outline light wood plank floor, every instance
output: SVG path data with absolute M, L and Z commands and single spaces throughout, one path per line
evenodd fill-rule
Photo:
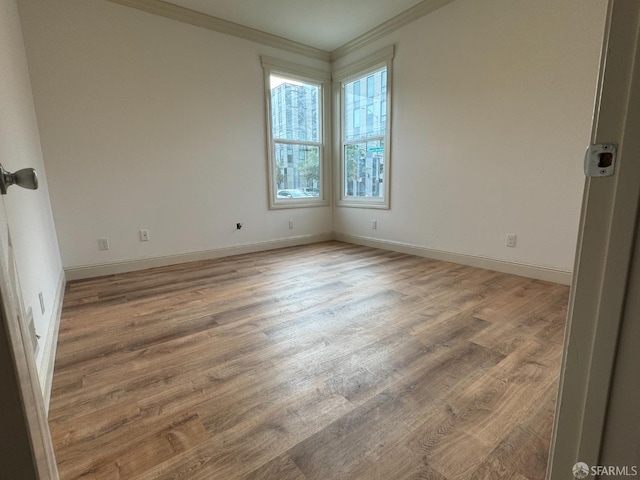
M 568 287 L 444 262 L 336 242 L 326 243 L 192 263 L 69 283 L 65 296 L 50 411 L 50 425 L 62 479 L 171 479 L 380 480 L 544 479 L 561 356 Z

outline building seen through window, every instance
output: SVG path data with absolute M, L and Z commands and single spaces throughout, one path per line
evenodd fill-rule
M 278 198 L 302 198 L 306 196 L 319 196 L 321 171 L 320 164 L 322 140 L 320 108 L 321 102 L 321 86 L 271 74 L 271 129 L 273 141 L 274 175 Z
M 387 71 L 385 67 L 343 85 L 343 123 L 344 195 L 350 197 L 384 197 L 383 183 L 385 178 L 384 173 L 385 143 L 387 108 Z

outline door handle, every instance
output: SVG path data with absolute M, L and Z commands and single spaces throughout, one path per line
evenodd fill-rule
M 5 195 L 7 192 L 8 187 L 14 184 L 29 189 L 34 190 L 38 188 L 38 183 L 37 172 L 32 168 L 26 168 L 19 170 L 14 173 L 8 172 L 0 163 L 0 194 Z

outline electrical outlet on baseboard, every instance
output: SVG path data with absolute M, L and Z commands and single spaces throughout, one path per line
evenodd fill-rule
M 506 246 L 509 247 L 516 247 L 516 245 L 517 235 L 513 234 L 507 234 L 506 237 Z

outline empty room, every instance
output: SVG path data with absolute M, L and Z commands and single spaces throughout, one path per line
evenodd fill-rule
M 572 478 L 571 465 L 623 464 L 611 451 L 622 406 L 626 347 L 618 339 L 636 306 L 598 286 L 619 271 L 617 292 L 638 286 L 631 265 L 636 214 L 633 185 L 616 180 L 634 146 L 617 137 L 636 117 L 616 105 L 632 105 L 633 64 L 632 34 L 637 28 L 636 4 L 623 0 L 349 0 L 335 3 L 282 0 L 2 0 L 0 13 L 1 121 L 2 259 L 4 385 L 2 429 L 13 446 L 0 462 L 1 479 L 442 479 L 517 479 Z M 615 327 L 598 323 L 596 297 L 617 312 Z

